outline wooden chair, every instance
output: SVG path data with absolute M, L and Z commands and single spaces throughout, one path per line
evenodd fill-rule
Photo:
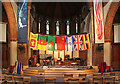
M 115 76 L 116 74 L 116 72 L 110 72 L 111 77 L 112 76 Z
M 36 82 L 44 82 L 45 78 L 46 77 L 39 75 L 41 76 L 36 76 Z
M 64 78 L 64 80 L 65 84 L 79 84 L 80 82 L 80 78 Z
M 101 73 L 94 73 L 93 76 L 101 76 Z
M 65 72 L 64 77 L 73 77 L 73 74 L 66 73 Z
M 95 83 L 100 84 L 104 83 L 103 82 L 103 77 L 101 76 L 93 76 L 92 83 L 93 81 L 93 84 Z
M 44 80 L 45 84 L 56 84 L 56 78 L 45 78 Z
M 6 74 L 2 74 L 1 81 L 2 83 L 5 82 L 5 78 Z
M 110 84 L 114 84 L 115 82 L 115 77 L 110 76 L 108 77 L 104 77 L 103 79 L 103 83 L 105 84 L 109 83 Z
M 13 75 L 5 75 L 4 78 L 5 76 L 5 81 L 8 82 L 14 82 L 13 77 Z
M 24 84 L 30 84 L 31 80 L 31 77 L 27 77 L 26 76 L 22 77 L 25 78 L 23 80 Z
M 24 77 L 22 76 L 14 76 L 14 80 L 16 84 L 17 83 L 23 84 L 24 80 Z
M 42 70 L 38 70 L 39 75 L 44 76 L 45 74 L 46 73 Z
M 115 75 L 115 79 L 117 82 L 120 77 L 120 72 L 116 72 Z
M 110 75 L 110 73 L 103 73 L 103 77 L 109 77 Z
M 120 83 L 120 78 L 118 78 L 118 82 Z
M 80 81 L 78 82 L 82 83 L 86 83 L 87 82 L 86 78 L 87 74 L 83 73 L 81 73 L 80 75 L 79 73 Z

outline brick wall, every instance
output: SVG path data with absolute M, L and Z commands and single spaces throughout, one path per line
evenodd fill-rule
M 25 43 L 22 45 L 23 44 L 18 44 L 18 46 L 17 50 L 18 48 L 17 53 L 17 58 L 19 62 L 23 62 L 21 63 L 26 66 L 27 64 L 28 66 L 28 62 L 27 49 L 27 44 Z M 26 48 L 24 49 L 20 49 L 19 47 L 20 45 L 24 46 Z
M 85 51 L 79 51 L 79 54 L 80 58 L 84 59 L 84 65 L 87 65 L 87 50 L 83 50 Z
M 92 53 L 93 65 L 94 66 L 99 66 L 102 61 L 103 63 L 104 53 L 103 49 L 98 48 L 98 44 L 95 44 L 91 47 L 93 47 L 92 50 L 93 48 Z M 99 46 L 103 46 L 103 44 L 102 44 Z

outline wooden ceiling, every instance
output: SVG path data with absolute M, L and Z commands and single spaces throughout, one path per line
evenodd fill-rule
M 33 2 L 32 5 L 34 5 L 37 13 L 39 17 L 41 15 L 42 16 L 54 18 L 65 18 L 74 16 L 78 16 L 81 15 L 83 7 L 86 9 L 90 8 L 89 7 L 88 3 L 84 2 Z

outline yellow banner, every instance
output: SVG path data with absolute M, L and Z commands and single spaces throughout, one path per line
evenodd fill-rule
M 38 34 L 33 34 L 31 31 L 30 33 L 30 48 L 35 49 L 37 48 L 37 44 Z

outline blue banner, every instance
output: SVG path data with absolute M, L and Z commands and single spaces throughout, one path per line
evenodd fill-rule
M 22 1 L 24 2 L 19 2 L 18 11 L 18 32 L 17 33 L 18 43 L 27 43 L 27 1 L 25 0 Z

